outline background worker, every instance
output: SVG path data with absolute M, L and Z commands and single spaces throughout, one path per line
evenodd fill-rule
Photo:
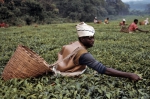
M 144 20 L 145 25 L 149 25 L 149 19 L 147 17 L 146 20 Z
M 138 19 L 134 19 L 134 21 L 130 24 L 128 28 L 129 32 L 129 33 L 136 32 L 137 29 L 138 31 L 148 33 L 150 31 L 144 30 L 139 29 L 137 25 L 138 23 Z
M 94 18 L 94 23 L 97 23 L 98 21 L 97 17 Z
M 109 24 L 109 18 L 107 18 L 104 20 L 104 24 Z
M 94 19 L 94 23 L 100 24 L 101 22 L 101 20 L 98 20 L 96 16 Z
M 6 27 L 6 23 L 5 22 L 1 22 L 0 25 L 1 28 L 5 28 Z
M 122 22 L 119 23 L 119 26 L 123 26 L 127 25 L 126 22 L 125 18 L 124 20 L 123 18 Z

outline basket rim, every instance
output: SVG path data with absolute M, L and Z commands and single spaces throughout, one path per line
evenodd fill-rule
M 28 47 L 24 45 L 20 44 L 17 46 L 19 47 L 26 51 L 28 56 L 30 56 L 31 57 L 28 52 L 29 50 L 31 52 L 39 58 L 37 59 L 33 58 L 33 59 L 38 60 L 38 63 L 42 63 L 41 62 L 46 66 L 49 67 L 49 64 L 45 61 L 43 57 L 42 57 L 34 51 Z M 16 50 L 17 50 L 17 49 L 16 48 Z M 39 61 L 39 60 L 40 60 L 41 61 Z

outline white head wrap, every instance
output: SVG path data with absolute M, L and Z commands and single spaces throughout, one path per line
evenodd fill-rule
M 126 21 L 124 18 L 123 21 Z
M 76 25 L 78 26 L 76 26 L 78 37 L 91 36 L 93 36 L 95 32 L 94 28 L 92 26 L 85 24 L 87 23 L 82 22 Z

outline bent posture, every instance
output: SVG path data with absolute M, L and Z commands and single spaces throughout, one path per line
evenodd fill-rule
M 94 58 L 87 50 L 89 48 L 93 46 L 94 44 L 94 35 L 95 31 L 93 27 L 86 24 L 87 23 L 82 22 L 76 26 L 78 37 L 79 40 L 67 45 L 63 46 L 61 51 L 58 54 L 58 65 L 52 68 L 55 73 L 63 74 L 61 75 L 68 76 L 74 76 L 82 74 L 86 69 L 87 67 L 91 68 L 101 74 L 105 74 L 110 76 L 119 77 L 128 78 L 132 80 L 137 81 L 141 79 L 137 74 L 125 72 L 119 71 L 115 69 L 111 68 L 105 66 Z
M 119 23 L 119 26 L 123 26 L 127 25 L 126 22 L 125 18 L 124 20 L 123 18 L 122 22 Z
M 109 18 L 107 18 L 104 20 L 104 24 L 109 24 Z
M 129 31 L 129 33 L 136 32 L 136 30 L 137 30 L 141 32 L 145 32 L 146 33 L 150 31 L 144 30 L 139 29 L 137 25 L 138 23 L 138 19 L 134 19 L 134 22 L 130 24 L 128 29 Z

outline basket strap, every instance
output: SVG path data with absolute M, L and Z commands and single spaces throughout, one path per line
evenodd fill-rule
M 74 51 L 64 58 L 63 60 L 55 62 L 54 64 L 50 64 L 48 67 L 50 68 L 57 65 L 59 63 L 65 60 L 70 58 L 70 57 L 74 55 L 81 49 L 83 49 L 83 47 L 77 47 Z

